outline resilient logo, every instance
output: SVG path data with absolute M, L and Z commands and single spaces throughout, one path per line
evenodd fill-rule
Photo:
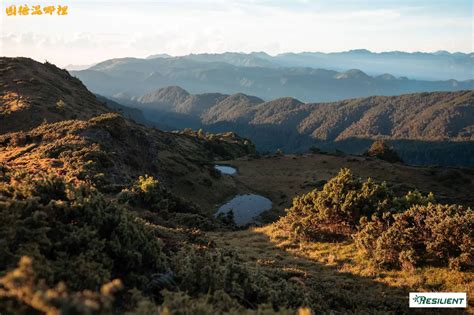
M 467 293 L 440 292 L 409 292 L 409 307 L 412 308 L 467 308 Z

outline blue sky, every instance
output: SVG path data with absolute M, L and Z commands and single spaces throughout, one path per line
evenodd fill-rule
M 395 50 L 412 51 L 432 51 L 441 50 L 470 52 L 474 50 L 474 25 L 473 0 L 456 0 L 446 1 L 342 0 L 322 1 L 300 0 L 285 1 L 271 0 L 176 0 L 160 1 L 104 0 L 100 1 L 74 0 L 35 1 L 27 0 L 5 0 L 1 2 L 0 29 L 0 54 L 10 56 L 28 56 L 41 61 L 46 59 L 63 66 L 70 64 L 91 64 L 108 58 L 129 56 L 142 57 L 158 53 L 181 55 L 190 53 L 236 51 L 265 51 L 271 54 L 286 52 L 315 51 L 329 52 L 363 48 L 378 52 Z M 12 4 L 56 4 L 69 5 L 69 16 L 9 17 L 5 15 L 5 7 Z

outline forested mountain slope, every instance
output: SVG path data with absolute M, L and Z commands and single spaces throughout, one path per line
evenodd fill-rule
M 186 97 L 173 97 L 176 86 L 161 89 L 142 98 L 154 100 L 143 104 L 140 100 L 128 102 L 132 106 L 141 108 L 149 113 L 149 119 L 168 124 L 171 129 L 198 128 L 214 132 L 232 131 L 252 139 L 260 151 L 282 149 L 286 152 L 305 152 L 313 145 L 329 150 L 337 149 L 350 153 L 361 153 L 368 148 L 374 139 L 390 140 L 408 163 L 420 164 L 474 165 L 472 157 L 474 134 L 474 91 L 418 93 L 395 96 L 374 96 L 327 103 L 304 103 L 296 99 L 287 97 L 266 102 L 259 98 L 242 94 L 227 95 L 213 94 L 193 95 L 180 88 L 180 94 Z M 196 106 L 192 105 L 196 99 L 208 101 Z M 188 111 L 180 110 L 187 104 Z

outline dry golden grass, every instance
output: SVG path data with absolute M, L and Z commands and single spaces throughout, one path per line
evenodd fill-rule
M 0 100 L 2 104 L 0 108 L 0 112 L 6 112 L 10 111 L 11 112 L 23 109 L 28 107 L 28 103 L 18 93 L 12 92 L 6 92 L 5 94 L 1 95 L 0 96 Z
M 366 305 L 371 305 L 370 297 L 377 296 L 392 306 L 400 305 L 408 312 L 408 292 L 440 291 L 451 292 L 467 292 L 470 299 L 470 307 L 467 312 L 473 313 L 474 273 L 455 271 L 448 268 L 432 267 L 424 267 L 411 270 L 382 270 L 377 268 L 361 256 L 352 240 L 341 242 L 319 242 L 295 243 L 276 223 L 262 227 L 228 233 L 213 233 L 209 234 L 219 247 L 227 247 L 235 250 L 250 262 L 255 262 L 263 268 L 270 269 L 277 269 L 300 281 L 311 290 L 322 290 L 318 285 L 322 283 L 325 288 L 335 285 L 332 294 L 347 294 L 356 298 L 367 296 Z M 395 189 L 401 192 L 417 188 L 423 192 L 433 192 L 439 200 L 447 202 L 451 201 L 472 205 L 473 201 L 470 193 L 474 188 L 474 175 L 464 170 L 406 166 L 382 161 L 350 156 L 345 157 L 319 154 L 301 156 L 266 157 L 259 159 L 244 159 L 223 162 L 238 168 L 238 174 L 233 178 L 238 189 L 253 191 L 271 198 L 274 204 L 274 211 L 266 219 L 274 220 L 283 214 L 283 209 L 289 206 L 293 197 L 314 189 L 319 181 L 331 178 L 343 167 L 350 167 L 358 177 L 371 177 L 378 181 L 385 181 Z M 456 182 L 440 180 L 442 174 L 458 174 L 460 171 L 463 180 Z
M 376 296 L 383 300 L 390 298 L 408 309 L 408 292 L 424 292 L 428 291 L 449 292 L 467 292 L 469 298 L 470 308 L 466 311 L 473 314 L 474 272 L 462 272 L 436 267 L 424 267 L 411 270 L 384 270 L 378 269 L 362 258 L 352 241 L 348 241 L 336 243 L 319 242 L 297 243 L 293 242 L 284 231 L 278 228 L 276 224 L 229 233 L 209 233 L 208 236 L 216 242 L 217 246 L 231 248 L 235 250 L 249 262 L 256 262 L 263 268 L 269 269 L 274 268 L 287 273 L 289 278 L 293 277 L 311 290 L 318 290 L 313 284 L 324 283 L 338 287 L 355 296 L 359 295 L 361 288 L 367 298 Z
M 221 162 L 238 168 L 238 173 L 235 177 L 237 187 L 241 190 L 250 190 L 261 194 L 269 198 L 273 201 L 275 212 L 268 219 L 274 219 L 283 213 L 283 209 L 290 207 L 293 197 L 309 192 L 320 185 L 320 180 L 327 180 L 336 175 L 341 168 L 350 168 L 356 176 L 366 178 L 370 177 L 378 181 L 384 181 L 396 191 L 405 192 L 416 189 L 426 193 L 433 192 L 438 201 L 442 203 L 455 203 L 469 205 L 474 205 L 472 194 L 474 190 L 474 171 L 465 169 L 436 168 L 408 166 L 354 156 L 339 156 L 320 154 L 308 154 L 303 156 L 290 155 L 275 157 L 265 157 L 258 159 L 243 159 Z

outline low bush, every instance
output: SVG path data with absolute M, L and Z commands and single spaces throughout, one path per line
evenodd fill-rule
M 395 150 L 387 145 L 383 140 L 377 140 L 375 141 L 374 141 L 370 148 L 364 153 L 364 155 L 369 157 L 373 157 L 393 163 L 402 163 L 403 161 Z
M 427 204 L 435 201 L 432 194 L 425 196 L 418 192 L 410 192 L 402 197 L 396 197 L 393 191 L 388 188 L 385 183 L 377 183 L 370 178 L 364 181 L 354 176 L 349 169 L 342 169 L 339 173 L 325 184 L 321 190 L 316 189 L 306 194 L 294 198 L 291 208 L 287 209 L 287 215 L 282 219 L 284 224 L 289 227 L 295 236 L 299 238 L 309 239 L 333 237 L 350 235 L 357 230 L 361 218 L 369 218 L 373 216 L 381 217 L 385 212 L 394 213 L 403 211 L 409 208 L 414 204 Z
M 454 269 L 470 269 L 474 267 L 474 210 L 456 205 L 441 205 L 429 204 L 427 205 L 416 205 L 401 213 L 392 215 L 388 214 L 381 218 L 375 217 L 370 221 L 363 219 L 360 229 L 354 236 L 356 243 L 366 257 L 381 267 L 400 268 L 412 268 L 423 264 L 446 265 Z
M 255 308 L 259 305 L 268 304 L 275 310 L 282 308 L 296 308 L 303 305 L 308 305 L 318 309 L 323 302 L 314 296 L 309 296 L 301 285 L 285 280 L 284 276 L 277 274 L 269 275 L 255 265 L 251 266 L 243 263 L 236 252 L 227 250 L 211 249 L 202 250 L 185 247 L 172 258 L 172 266 L 176 276 L 176 281 L 178 288 L 191 296 L 207 295 L 212 297 L 217 294 L 221 297 L 213 303 L 225 311 L 236 306 L 235 301 L 240 305 L 249 308 Z
M 133 311 L 127 312 L 126 315 L 147 315 L 154 314 L 158 315 L 179 314 L 188 314 L 211 315 L 219 314 L 226 315 L 249 315 L 253 314 L 257 315 L 309 315 L 314 313 L 309 308 L 303 307 L 297 310 L 281 308 L 277 311 L 270 305 L 266 304 L 260 305 L 254 310 L 250 310 L 237 303 L 237 302 L 224 292 L 219 290 L 211 294 L 203 295 L 197 298 L 182 292 L 172 292 L 164 290 L 164 300 L 161 305 L 157 306 L 153 301 L 143 297 L 138 297 L 136 306 Z
M 218 170 L 213 167 L 209 169 L 209 173 L 211 177 L 215 179 L 219 179 L 222 178 L 222 173 Z
M 0 183 L 0 270 L 7 270 L 14 267 L 18 260 L 25 255 L 33 258 L 35 268 L 45 280 L 47 284 L 52 285 L 60 281 L 66 281 L 73 290 L 97 289 L 104 283 L 116 278 L 122 279 L 127 287 L 143 287 L 147 284 L 149 275 L 165 269 L 166 261 L 161 249 L 162 245 L 154 236 L 150 228 L 138 221 L 135 215 L 113 201 L 108 201 L 99 193 L 91 187 L 79 184 L 75 185 L 66 182 L 64 178 L 52 175 L 41 178 L 14 174 L 6 181 Z
M 158 180 L 150 176 L 140 176 L 134 184 L 130 188 L 122 190 L 117 197 L 118 203 L 130 206 L 131 210 L 137 211 L 140 209 L 147 210 L 144 214 L 147 220 L 155 224 L 160 224 L 175 227 L 180 226 L 200 228 L 208 230 L 216 227 L 219 223 L 210 216 L 204 213 L 197 205 L 176 196 L 172 193 Z
M 123 288 L 120 280 L 114 280 L 102 286 L 99 292 L 84 290 L 86 291 L 73 292 L 69 291 L 64 283 L 60 283 L 51 288 L 45 285 L 41 279 L 37 279 L 31 258 L 25 256 L 20 259 L 18 266 L 0 278 L 0 309 L 7 314 L 32 314 L 41 313 L 50 315 L 61 314 L 112 314 L 114 298 L 114 294 Z
M 424 195 L 417 191 L 410 192 L 399 198 L 383 183 L 377 183 L 370 179 L 363 181 L 355 176 L 347 169 L 342 169 L 338 175 L 328 181 L 320 191 L 316 189 L 309 193 L 295 198 L 291 208 L 287 209 L 287 214 L 278 224 L 289 230 L 295 238 L 307 240 L 324 240 L 352 236 L 364 255 L 380 267 L 397 268 L 412 268 L 423 264 L 438 265 L 447 265 L 456 269 L 468 269 L 474 267 L 474 213 L 471 209 L 456 205 L 444 205 L 436 204 L 433 194 Z

